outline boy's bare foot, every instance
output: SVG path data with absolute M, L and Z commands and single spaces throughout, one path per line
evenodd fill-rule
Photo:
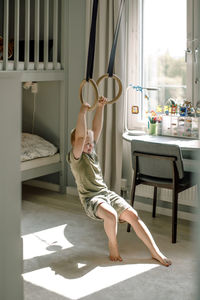
M 123 260 L 119 254 L 118 247 L 117 245 L 113 245 L 113 244 L 109 242 L 109 251 L 110 253 L 109 257 L 111 261 L 121 261 Z
M 152 258 L 158 261 L 162 264 L 167 267 L 171 265 L 172 264 L 171 260 L 166 257 L 161 253 L 159 254 L 152 255 Z

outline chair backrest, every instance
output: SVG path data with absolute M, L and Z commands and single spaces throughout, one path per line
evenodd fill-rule
M 178 172 L 179 179 L 182 179 L 184 177 L 184 173 L 182 157 L 181 152 L 179 146 L 175 145 L 159 143 L 148 142 L 146 141 L 132 140 L 131 145 L 132 160 L 133 170 L 135 167 L 134 152 L 138 152 L 151 155 L 168 156 L 177 158 L 175 162 Z M 148 157 L 138 156 L 138 172 L 143 175 L 157 177 L 157 178 L 172 179 L 172 166 L 169 160 L 158 159 L 151 157 L 153 156 Z

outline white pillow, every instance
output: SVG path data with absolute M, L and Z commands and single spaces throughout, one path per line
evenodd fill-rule
M 58 151 L 57 147 L 56 147 L 51 143 L 47 141 L 41 137 L 37 135 L 28 133 L 22 133 L 21 148 L 21 161 L 25 161 L 30 160 L 41 157 L 52 156 Z

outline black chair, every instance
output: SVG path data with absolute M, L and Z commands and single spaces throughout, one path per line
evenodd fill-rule
M 133 208 L 134 203 L 136 186 L 141 184 L 155 187 L 154 188 L 153 199 L 153 206 L 152 217 L 156 217 L 157 192 L 157 188 L 164 188 L 172 190 L 172 243 L 176 243 L 177 233 L 177 221 L 178 199 L 178 194 L 183 191 L 197 184 L 197 180 L 193 173 L 188 172 L 184 172 L 183 165 L 182 157 L 180 149 L 177 145 L 163 144 L 136 140 L 132 140 L 131 145 L 132 165 L 134 172 L 132 187 L 131 200 L 131 204 Z M 130 223 L 127 227 L 127 232 L 130 232 Z

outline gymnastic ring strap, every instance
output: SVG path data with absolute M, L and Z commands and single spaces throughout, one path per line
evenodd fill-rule
M 92 79 L 93 73 L 94 58 L 95 48 L 96 30 L 97 13 L 98 9 L 98 0 L 93 0 L 93 3 L 92 18 L 90 32 L 89 44 L 88 51 L 87 63 L 86 78 L 87 82 L 90 79 Z
M 92 88 L 93 86 L 95 96 L 94 103 L 88 110 L 89 111 L 90 111 L 94 110 L 97 104 L 99 96 L 98 91 L 97 85 L 95 81 L 93 79 L 89 79 L 88 81 L 85 79 L 81 81 L 79 92 L 80 100 L 82 104 L 84 103 L 83 94 L 83 88 L 84 86 L 87 82 L 92 85 Z
M 124 5 L 125 1 L 126 0 L 121 0 L 120 6 L 119 9 L 118 17 L 116 25 L 115 33 L 114 34 L 113 42 L 110 54 L 109 62 L 107 72 L 109 75 L 109 77 L 111 77 L 113 76 L 113 72 L 115 56 L 117 43 L 119 32 L 120 26 L 123 10 Z
M 102 80 L 104 80 L 106 78 L 111 78 L 117 81 L 119 89 L 118 87 L 118 93 L 112 100 L 108 101 L 108 104 L 112 104 L 113 103 L 121 96 L 122 92 L 122 84 L 120 78 L 114 74 L 110 77 L 109 74 L 105 74 L 101 76 L 101 78 L 100 76 L 96 82 L 97 86 L 98 88 L 98 86 Z
M 86 79 L 85 79 L 81 82 L 79 91 L 80 99 L 80 100 L 82 104 L 84 103 L 83 94 L 83 88 L 86 83 L 87 82 L 92 85 L 93 89 L 94 89 L 95 99 L 94 103 L 89 110 L 90 111 L 91 111 L 95 108 L 98 101 L 98 89 L 96 83 L 92 78 L 93 74 L 94 57 L 95 49 L 95 45 L 96 29 L 96 25 L 98 6 L 98 0 L 93 0 L 93 4 L 92 17 L 90 32 L 89 44 L 88 51 L 87 64 L 86 75 Z

